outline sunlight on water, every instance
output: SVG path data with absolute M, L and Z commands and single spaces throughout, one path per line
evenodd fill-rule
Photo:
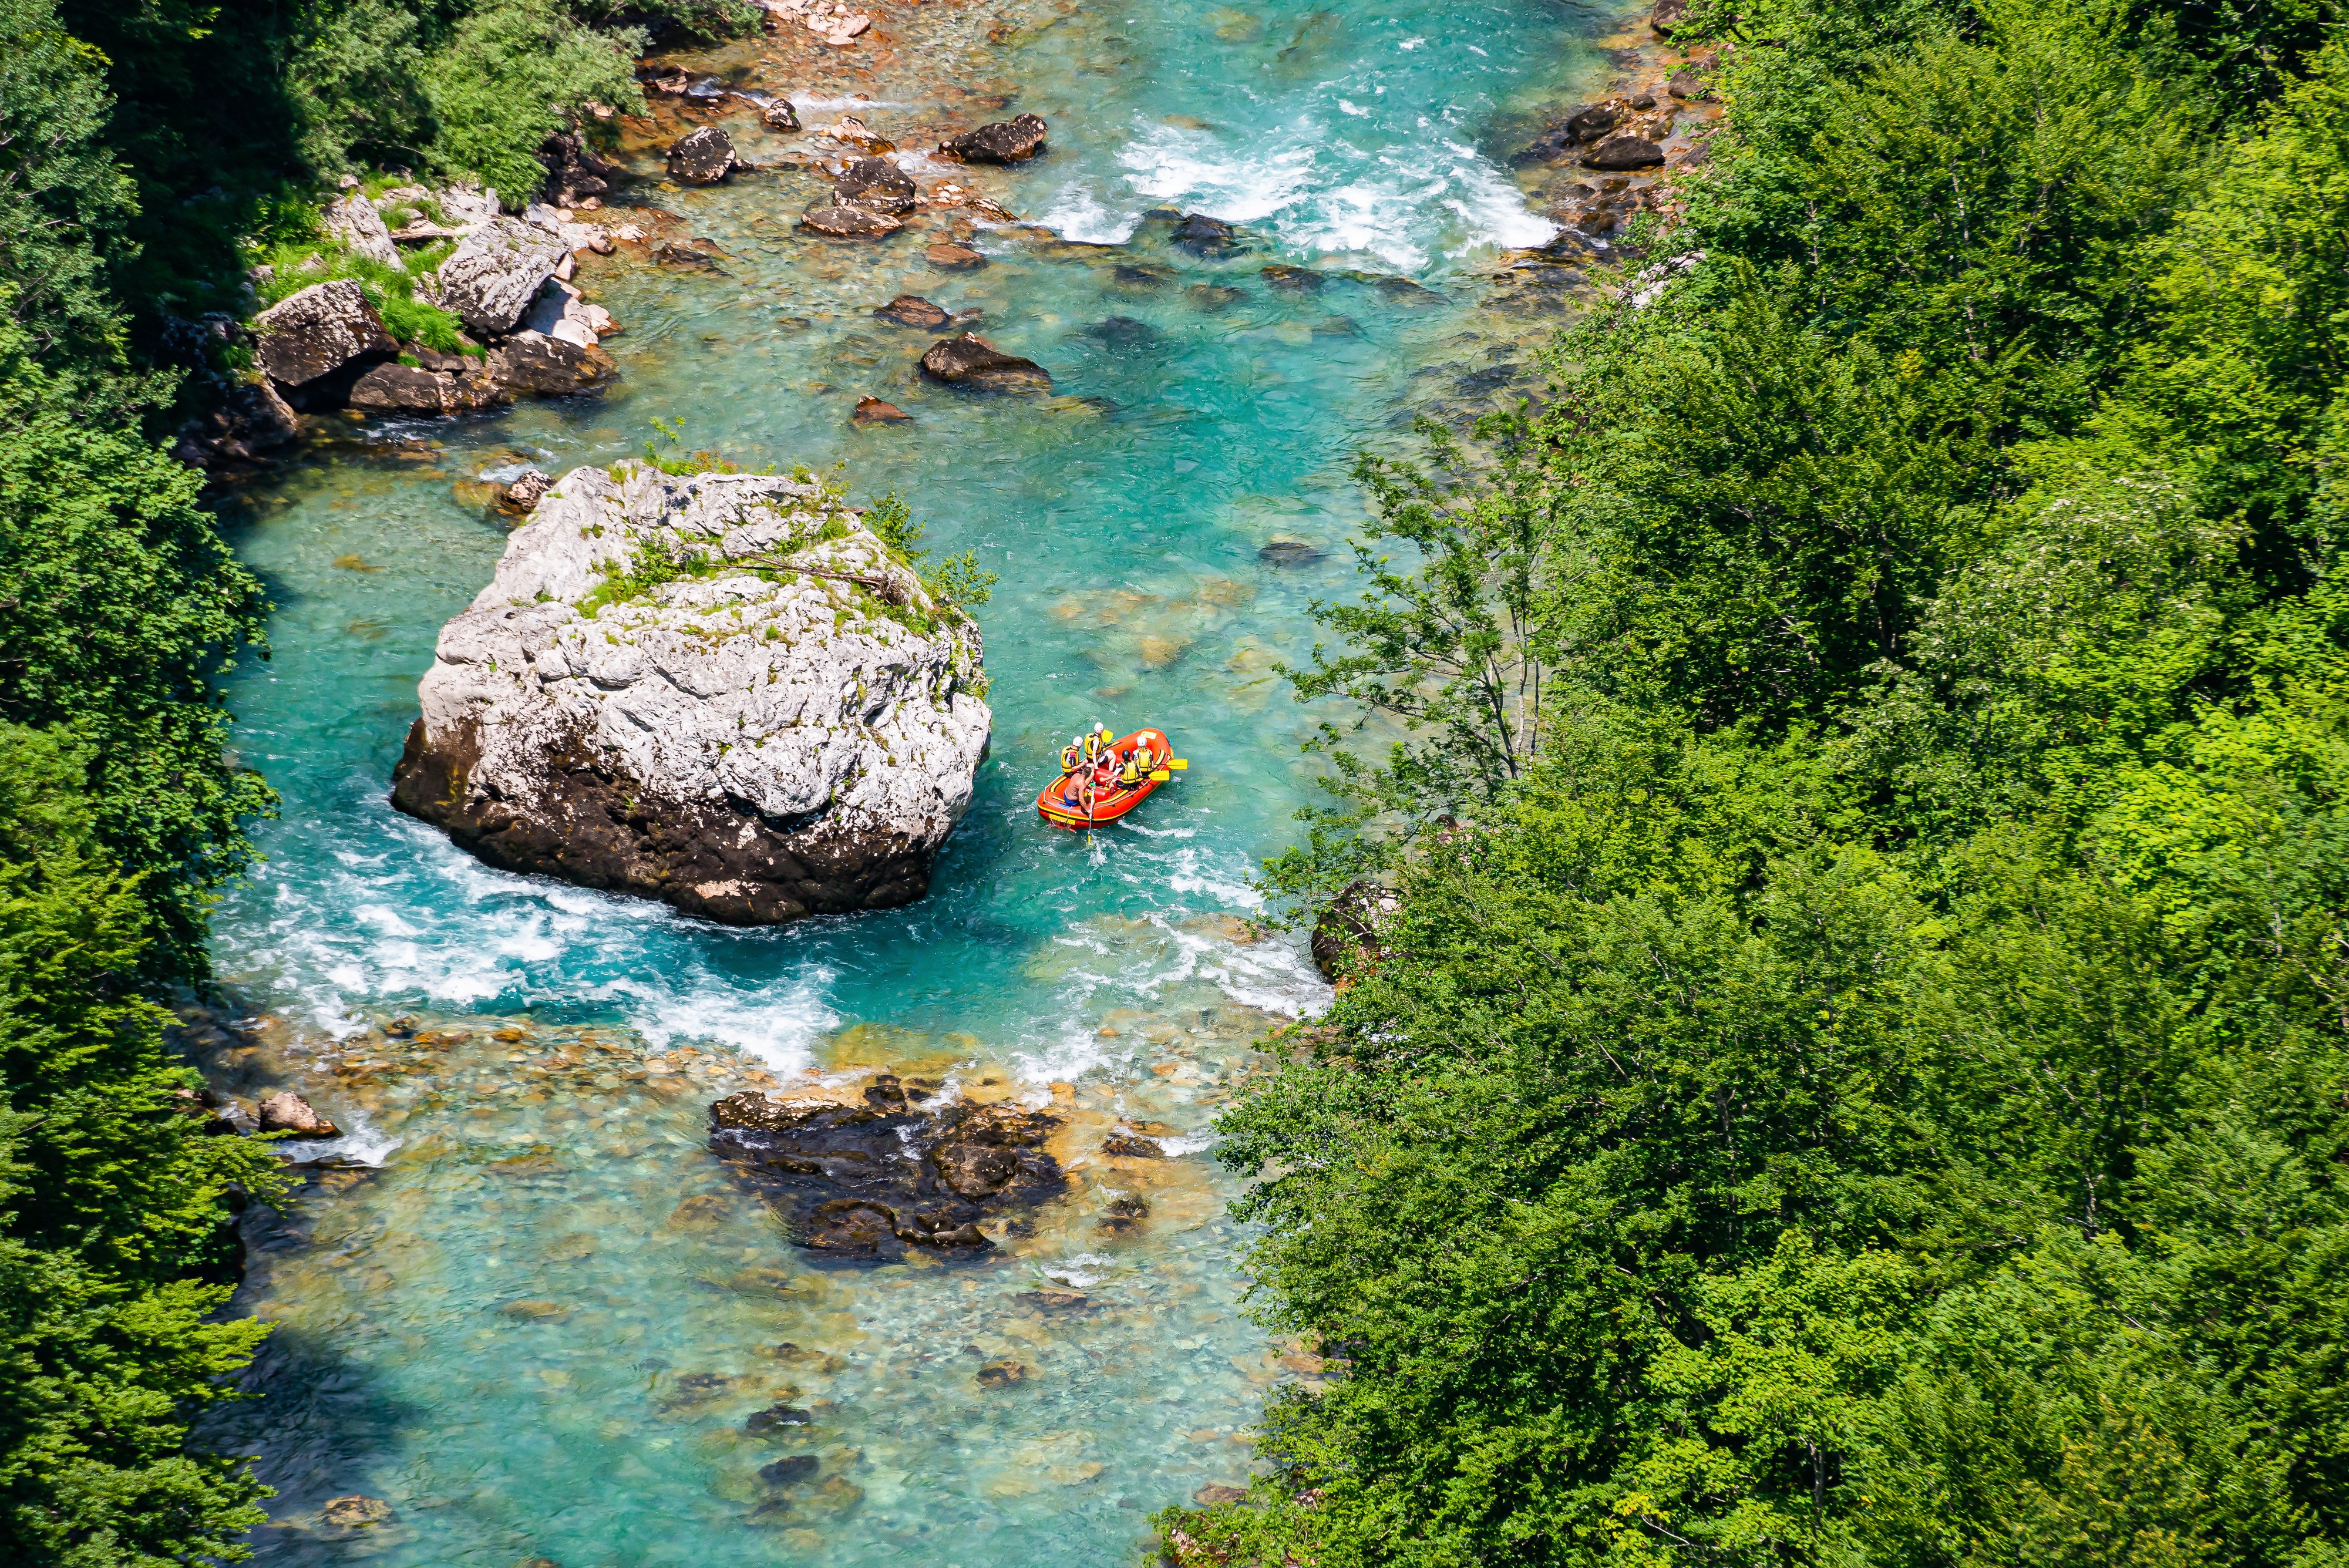
M 362 425 L 244 500 L 238 543 L 276 600 L 273 656 L 237 681 L 237 746 L 285 799 L 259 836 L 270 858 L 217 919 L 219 968 L 351 1139 L 281 1222 L 258 1226 L 244 1305 L 283 1324 L 262 1363 L 266 1400 L 219 1424 L 281 1490 L 261 1562 L 443 1565 L 728 1563 L 1094 1564 L 1133 1561 L 1150 1510 L 1247 1475 L 1244 1430 L 1271 1387 L 1314 1364 L 1241 1316 L 1230 1182 L 1207 1158 L 1215 1111 L 1260 1063 L 1251 1043 L 1327 1000 L 1298 935 L 1252 931 L 1251 869 L 1288 840 L 1316 770 L 1298 749 L 1320 717 L 1292 702 L 1274 667 L 1310 649 L 1308 601 L 1351 591 L 1352 452 L 1393 440 L 1416 413 L 1490 407 L 1456 390 L 1547 327 L 1483 307 L 1495 250 L 1548 238 L 1506 170 L 1506 128 L 1592 78 L 1602 20 L 1541 0 L 1465 5 L 1029 7 L 994 45 L 977 12 L 926 5 L 918 36 L 794 77 L 820 49 L 754 39 L 714 57 L 738 79 L 792 92 L 809 124 L 852 107 L 885 135 L 1032 108 L 1052 122 L 1052 151 L 1036 166 L 967 177 L 1040 227 L 934 225 L 857 247 L 798 237 L 791 220 L 826 189 L 818 174 L 781 168 L 709 191 L 644 190 L 719 252 L 713 270 L 662 270 L 636 251 L 587 265 L 582 282 L 626 326 L 610 397 L 449 423 Z M 487 579 L 505 535 L 471 484 L 530 461 L 556 472 L 636 452 L 660 416 L 743 464 L 842 464 L 855 494 L 903 493 L 939 552 L 974 551 L 1003 581 L 982 614 L 997 728 L 974 804 L 917 906 L 769 930 L 726 930 L 647 903 L 487 869 L 384 801 L 437 630 Z M 985 1262 L 843 1268 L 804 1252 L 706 1150 L 706 1105 L 726 1088 L 878 1067 L 1059 1108 L 1072 1189 Z M 1062 740 L 1094 721 L 1165 728 L 1192 768 L 1127 824 L 1086 836 L 1045 830 L 1031 805 Z M 932 337 L 872 317 L 897 292 L 926 295 L 1053 372 L 1052 397 L 987 400 L 923 383 L 915 364 Z M 1255 249 L 1207 259 L 1173 246 L 1164 204 L 1247 223 Z M 390 1524 L 337 1532 L 318 1506 L 347 1492 L 385 1499 Z M 1152 1127 L 1169 1158 L 1112 1159 L 1098 1146 L 1118 1121 Z M 911 427 L 854 429 L 846 414 L 867 393 L 912 412 Z M 923 254 L 957 232 L 989 264 L 949 274 Z M 746 156 L 770 161 L 791 141 L 734 119 Z M 1269 262 L 1325 267 L 1319 290 L 1274 287 Z M 776 1405 L 806 1416 L 756 1433 L 745 1420 Z M 1137 1195 L 1150 1214 L 1127 1224 L 1106 1205 Z

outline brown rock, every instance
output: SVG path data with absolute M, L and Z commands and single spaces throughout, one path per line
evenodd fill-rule
M 301 1096 L 289 1090 L 284 1090 L 263 1100 L 259 1107 L 259 1125 L 264 1132 L 287 1132 L 311 1137 L 331 1137 L 338 1136 L 339 1130 L 331 1121 L 322 1116 Z
M 350 407 L 367 411 L 451 414 L 510 403 L 512 395 L 497 382 L 486 369 L 473 369 L 452 375 L 393 363 L 377 365 L 361 375 L 353 384 L 346 399 Z
M 1026 1380 L 1030 1375 L 1030 1369 L 1015 1360 L 1007 1359 L 983 1365 L 976 1373 L 976 1379 L 982 1386 L 1002 1387 Z
M 1665 151 L 1656 143 L 1639 136 L 1619 135 L 1610 137 L 1588 152 L 1581 161 L 1585 167 L 1605 171 L 1616 171 L 1661 167 L 1665 161 Z
M 967 333 L 958 337 L 941 340 L 924 355 L 921 364 L 924 373 L 947 383 L 990 390 L 1049 389 L 1052 384 L 1050 374 L 1032 361 L 1003 353 L 975 335 Z
M 616 373 L 616 364 L 599 347 L 585 347 L 535 334 L 518 334 L 495 348 L 489 357 L 487 370 L 493 382 L 507 393 L 530 392 L 543 396 L 561 396 L 602 390 Z
M 1248 1494 L 1246 1489 L 1220 1483 L 1211 1483 L 1196 1489 L 1192 1496 L 1195 1506 L 1209 1507 L 1237 1503 L 1245 1501 Z
M 777 97 L 767 103 L 761 110 L 761 120 L 769 129 L 786 131 L 798 131 L 802 126 L 793 106 L 787 98 Z
M 1006 164 L 1029 161 L 1046 150 L 1048 128 L 1045 119 L 1031 113 L 1019 115 L 1012 120 L 989 124 L 938 144 L 939 155 L 967 162 Z
M 882 423 L 912 422 L 913 417 L 893 404 L 874 397 L 867 396 L 860 399 L 854 409 L 853 419 L 859 423 Z
M 1103 1138 L 1101 1147 L 1102 1154 L 1115 1158 L 1164 1158 L 1164 1149 L 1154 1140 L 1122 1130 L 1113 1132 Z
M 1706 74 L 1698 67 L 1692 65 L 1682 67 L 1668 79 L 1667 88 L 1668 95 L 1676 99 L 1699 99 L 1710 97 L 1711 93 Z
M 916 206 L 919 191 L 912 178 L 884 157 L 866 157 L 852 161 L 834 182 L 833 198 L 836 203 L 854 205 L 899 216 Z
M 934 303 L 915 296 L 900 295 L 886 305 L 873 311 L 876 317 L 898 324 L 927 330 L 935 330 L 947 325 L 950 318 L 949 312 Z
M 552 477 L 535 467 L 527 469 L 509 483 L 499 504 L 506 511 L 521 514 L 533 510 L 554 483 Z
M 853 204 L 835 203 L 808 209 L 800 219 L 801 226 L 832 237 L 853 238 L 876 238 L 894 233 L 904 226 L 904 221 L 895 215 Z
M 1222 255 L 1238 248 L 1238 233 L 1231 223 L 1204 214 L 1191 213 L 1185 216 L 1173 234 L 1172 240 L 1177 246 L 1200 255 Z
M 558 1320 L 568 1315 L 569 1309 L 562 1303 L 544 1299 L 523 1299 L 505 1303 L 499 1310 L 502 1315 L 523 1321 L 541 1321 Z
M 395 1517 L 389 1505 L 382 1501 L 361 1495 L 354 1494 L 329 1500 L 322 1506 L 321 1512 L 326 1522 L 331 1526 L 348 1529 L 363 1528 L 386 1522 Z
M 729 134 L 715 126 L 703 126 L 689 132 L 667 149 L 667 166 L 669 176 L 682 184 L 707 185 L 719 182 L 740 161 Z
M 967 269 L 983 266 L 988 264 L 985 255 L 972 248 L 952 242 L 941 242 L 929 245 L 924 254 L 931 265 L 947 269 Z
M 1685 22 L 1690 7 L 1691 0 L 1658 0 L 1651 13 L 1651 23 L 1652 29 L 1661 36 L 1671 36 Z

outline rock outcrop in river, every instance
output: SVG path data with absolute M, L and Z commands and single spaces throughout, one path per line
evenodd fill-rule
M 1058 1160 L 1042 1147 L 1061 1124 L 1058 1116 L 1008 1103 L 951 1102 L 933 1111 L 919 1102 L 928 1096 L 884 1073 L 864 1090 L 861 1102 L 750 1090 L 720 1099 L 710 1107 L 712 1148 L 782 1200 L 799 1242 L 812 1250 L 850 1257 L 895 1259 L 906 1246 L 984 1252 L 993 1244 L 978 1228 L 980 1220 L 1008 1208 L 1030 1206 L 1063 1192 L 1067 1182 Z
M 977 625 L 931 597 L 915 574 L 819 483 L 769 475 L 667 475 L 645 463 L 573 470 L 511 538 L 491 585 L 443 628 L 394 784 L 393 805 L 431 823 L 490 864 L 662 899 L 689 913 L 733 924 L 776 924 L 808 915 L 901 906 L 925 894 L 936 853 L 968 805 L 991 728 Z

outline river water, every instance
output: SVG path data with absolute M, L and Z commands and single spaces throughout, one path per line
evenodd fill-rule
M 957 176 L 1028 221 L 997 227 L 939 214 L 879 244 L 801 237 L 790 220 L 826 189 L 816 172 L 772 168 L 710 190 L 634 189 L 714 247 L 714 268 L 660 266 L 633 247 L 585 267 L 582 282 L 623 324 L 615 392 L 455 423 L 354 423 L 232 510 L 239 549 L 272 589 L 274 657 L 235 679 L 236 746 L 285 798 L 258 836 L 268 859 L 217 913 L 215 959 L 249 1025 L 235 1060 L 297 1082 L 352 1132 L 275 1220 L 255 1221 L 243 1308 L 280 1324 L 255 1374 L 262 1399 L 215 1425 L 279 1490 L 259 1561 L 433 1565 L 750 1563 L 1096 1564 L 1136 1560 L 1149 1511 L 1249 1473 L 1246 1430 L 1271 1387 L 1316 1364 L 1247 1320 L 1210 1126 L 1270 1030 L 1327 999 L 1297 937 L 1249 929 L 1251 867 L 1288 840 L 1317 768 L 1299 747 L 1323 715 L 1293 702 L 1272 666 L 1310 648 L 1309 599 L 1353 592 L 1354 452 L 1399 442 L 1416 414 L 1456 418 L 1504 397 L 1559 306 L 1497 281 L 1506 251 L 1550 235 L 1504 156 L 1538 115 L 1604 83 L 1622 18 L 1548 0 L 1213 5 L 930 3 L 888 13 L 854 50 L 758 39 L 689 62 L 794 97 L 811 128 L 849 107 L 903 146 L 1020 109 L 1048 117 L 1052 150 L 1033 166 Z M 659 418 L 740 464 L 839 465 L 854 494 L 902 493 L 941 552 L 973 551 L 1002 581 L 984 609 L 994 749 L 926 899 L 906 909 L 747 932 L 479 865 L 384 801 L 438 627 L 486 581 L 505 536 L 478 483 L 524 459 L 556 472 L 638 452 Z M 810 1259 L 706 1151 L 707 1101 L 740 1083 L 809 1082 L 875 1066 L 1061 1107 L 1072 1189 L 984 1262 L 841 1269 Z M 1063 739 L 1094 721 L 1166 729 L 1192 767 L 1124 825 L 1084 837 L 1045 829 L 1030 805 Z M 932 338 L 870 315 L 900 291 L 933 298 L 1054 374 L 1053 397 L 975 398 L 921 384 L 915 363 Z M 1167 205 L 1242 223 L 1247 254 L 1202 259 L 1171 246 Z M 1111 1160 L 1099 1137 L 1119 1117 L 1156 1130 L 1169 1158 Z M 820 144 L 724 120 L 753 161 Z M 381 1523 L 338 1527 L 321 1505 L 355 1493 L 388 1506 Z M 858 429 L 847 414 L 869 392 L 913 413 L 911 425 Z M 960 235 L 989 258 L 975 271 L 932 266 L 925 247 Z M 1259 269 L 1277 262 L 1323 269 L 1319 291 L 1276 288 Z M 753 1435 L 745 1418 L 781 1403 L 783 1428 Z M 1131 1195 L 1151 1213 L 1122 1226 L 1105 1208 Z

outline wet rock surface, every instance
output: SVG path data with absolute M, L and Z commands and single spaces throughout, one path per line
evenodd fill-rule
M 966 162 L 1008 164 L 1031 160 L 1046 149 L 1048 131 L 1047 121 L 1030 112 L 1018 116 L 1012 120 L 989 124 L 939 143 L 937 151 L 941 155 Z
M 1031 360 L 1004 353 L 976 335 L 968 333 L 937 342 L 924 355 L 920 366 L 926 376 L 949 384 L 993 391 L 1049 389 L 1052 383 L 1050 373 Z
M 914 208 L 919 191 L 913 179 L 884 157 L 861 158 L 849 164 L 833 184 L 833 198 L 836 203 L 858 205 L 872 211 L 899 215 Z
M 877 1075 L 858 1103 L 833 1098 L 792 1098 L 777 1092 L 745 1092 L 719 1100 L 710 1107 L 711 1147 L 777 1201 L 800 1244 L 815 1252 L 853 1259 L 900 1260 L 910 1246 L 942 1255 L 982 1255 L 994 1246 L 978 1223 L 1003 1211 L 1032 1207 L 1064 1191 L 1067 1179 L 1044 1143 L 1062 1124 L 1057 1116 L 1009 1104 L 980 1105 L 961 1101 L 928 1106 L 910 1098 L 897 1077 Z
M 1204 256 L 1217 256 L 1230 254 L 1240 247 L 1239 233 L 1232 223 L 1204 214 L 1191 213 L 1184 217 L 1171 236 L 1172 243 L 1193 254 Z
M 684 135 L 668 149 L 665 163 L 670 178 L 683 184 L 708 185 L 721 182 L 740 162 L 732 139 L 722 129 L 704 125 Z
M 936 304 L 916 296 L 902 295 L 873 312 L 878 318 L 908 327 L 934 330 L 946 326 L 950 319 L 949 312 Z

